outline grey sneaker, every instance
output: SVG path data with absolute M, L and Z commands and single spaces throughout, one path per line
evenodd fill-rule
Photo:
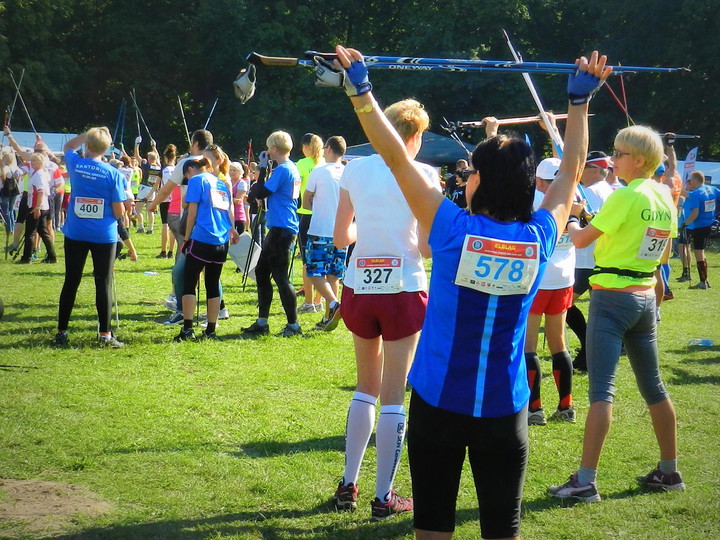
M 670 474 L 667 474 L 661 471 L 658 464 L 658 467 L 645 476 L 638 476 L 637 479 L 638 483 L 641 487 L 666 491 L 685 491 L 685 485 L 682 479 L 680 472 L 676 471 Z
M 174 295 L 170 294 L 168 298 L 163 301 L 163 305 L 168 309 L 174 311 L 177 309 L 177 299 Z
M 577 472 L 571 475 L 566 483 L 561 485 L 548 487 L 546 492 L 555 497 L 561 499 L 574 499 L 588 503 L 599 502 L 601 499 L 595 481 L 589 484 L 584 486 L 579 485 L 577 478 Z
M 558 409 L 551 415 L 550 420 L 562 421 L 570 423 L 576 423 L 576 414 L 574 409 L 572 406 L 565 409 Z
M 329 321 L 329 319 L 327 319 L 323 316 L 321 320 L 315 325 L 315 329 L 318 330 L 324 331 L 326 326 Z
M 710 288 L 709 282 L 705 281 L 701 281 L 694 285 L 689 287 L 689 289 L 696 289 L 705 290 Z
M 336 302 L 336 304 L 330 307 L 329 314 L 327 318 L 327 322 L 322 330 L 327 331 L 332 331 L 337 328 L 338 325 L 341 318 L 341 314 L 340 309 L 341 306 L 339 302 Z
M 225 308 L 220 309 L 218 315 L 218 320 L 226 320 L 230 318 L 229 311 L 227 307 L 223 307 Z
M 303 335 L 302 331 L 300 327 L 294 328 L 289 324 L 287 324 L 280 333 L 279 336 L 287 338 L 290 337 L 299 336 Z
M 535 411 L 530 411 L 528 415 L 528 425 L 546 425 L 547 421 L 544 409 L 541 408 Z
M 311 303 L 310 304 L 306 303 L 302 303 L 297 309 L 297 313 L 300 314 L 311 313 L 315 313 L 316 311 L 316 305 Z
M 220 341 L 220 338 L 217 336 L 215 332 L 208 333 L 207 331 L 203 331 L 200 335 L 198 339 L 201 341 L 205 340 L 212 341 Z
M 99 342 L 101 346 L 118 349 L 126 345 L 115 338 L 114 334 L 111 333 L 109 337 L 99 336 Z

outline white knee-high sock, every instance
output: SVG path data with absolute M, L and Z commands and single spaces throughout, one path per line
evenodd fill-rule
M 345 469 L 343 477 L 343 485 L 357 484 L 361 463 L 374 426 L 377 398 L 361 392 L 355 392 L 348 411 L 346 426 L 346 438 Z
M 376 486 L 376 497 L 384 502 L 388 502 L 402 452 L 405 433 L 406 418 L 405 407 L 401 405 L 383 405 L 381 409 L 376 432 L 377 467 Z

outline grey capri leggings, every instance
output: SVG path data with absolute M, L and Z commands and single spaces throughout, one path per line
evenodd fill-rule
M 587 358 L 589 381 L 589 403 L 600 401 L 614 402 L 616 373 L 623 341 L 641 394 L 648 406 L 661 402 L 669 398 L 660 376 L 657 343 L 655 295 L 595 289 L 591 293 L 587 332 Z

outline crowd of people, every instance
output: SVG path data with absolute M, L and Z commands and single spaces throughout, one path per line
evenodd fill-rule
M 171 295 L 165 302 L 174 312 L 165 324 L 183 326 L 174 340 L 215 339 L 218 320 L 230 317 L 222 292 L 221 273 L 232 246 L 244 236 L 261 245 L 255 272 L 258 311 L 256 320 L 242 331 L 246 339 L 270 335 L 270 309 L 276 288 L 286 320 L 279 337 L 302 336 L 297 313 L 322 313 L 315 330 L 334 331 L 342 318 L 352 335 L 358 379 L 347 413 L 344 473 L 332 499 L 337 510 L 355 510 L 358 501 L 360 469 L 371 435 L 376 432 L 377 465 L 371 515 L 375 521 L 413 510 L 417 538 L 451 538 L 460 474 L 468 452 L 478 497 L 483 538 L 518 538 L 522 492 L 528 456 L 528 426 L 555 421 L 576 422 L 572 391 L 573 372 L 588 372 L 590 396 L 580 467 L 565 483 L 547 488 L 551 496 L 594 502 L 601 500 L 596 481 L 602 447 L 610 429 L 618 359 L 626 353 L 650 414 L 660 450 L 658 466 L 637 481 L 648 489 L 681 490 L 686 487 L 677 468 L 676 413 L 660 376 L 657 331 L 662 300 L 672 300 L 668 261 L 675 242 L 684 266 L 679 282 L 690 281 L 690 243 L 695 251 L 699 280 L 693 289 L 710 288 L 705 250 L 720 195 L 696 170 L 684 186 L 677 171 L 672 132 L 662 137 L 647 127 L 635 126 L 619 130 L 612 155 L 588 150 L 588 102 L 610 72 L 602 55 L 580 58 L 567 86 L 569 102 L 564 153 L 537 161 L 528 143 L 499 132 L 496 118 L 485 117 L 486 137 L 442 184 L 438 171 L 415 160 L 430 120 L 421 103 L 408 98 L 379 110 L 361 53 L 338 46 L 334 67 L 323 62 L 315 72 L 321 86 L 337 86 L 337 74 L 377 155 L 345 162 L 345 138 L 308 133 L 300 140 L 303 158 L 292 162 L 293 138 L 284 131 L 271 132 L 257 161 L 232 161 L 206 129 L 193 132 L 188 154 L 179 158 L 174 144 L 159 152 L 154 139 L 143 158 L 139 136 L 132 155 L 114 149 L 108 128 L 93 128 L 67 142 L 59 160 L 39 138 L 31 152 L 21 148 L 5 126 L 11 150 L 3 153 L 2 214 L 13 253 L 23 245 L 20 263 L 30 263 L 39 241 L 45 245 L 45 263 L 57 263 L 53 234 L 62 228 L 65 271 L 54 344 L 69 344 L 69 322 L 88 253 L 93 260 L 100 344 L 118 349 L 124 345 L 110 330 L 113 264 L 124 246 L 133 261 L 138 255 L 129 232 L 154 234 L 158 209 L 162 228 L 159 258 L 174 258 Z M 548 419 L 541 404 L 538 335 L 543 320 L 558 396 L 558 407 Z M 406 433 L 413 497 L 400 496 L 393 488 Z M 204 274 L 208 316 L 201 335 L 195 336 L 196 286 Z M 302 254 L 303 300 L 300 306 L 290 271 L 297 243 Z M 565 338 L 566 324 L 577 336 L 581 347 L 573 360 Z M 575 301 L 590 290 L 588 320 Z M 404 407 L 407 379 L 412 385 L 409 414 Z M 429 285 L 423 258 L 433 263 Z

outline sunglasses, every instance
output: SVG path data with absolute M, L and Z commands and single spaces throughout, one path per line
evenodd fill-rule
M 629 152 L 622 152 L 615 149 L 614 151 L 613 149 L 612 157 L 615 158 L 619 158 L 626 155 L 631 155 L 631 153 Z
M 456 172 L 456 175 L 464 181 L 467 182 L 470 176 L 476 173 L 478 171 L 474 169 L 466 169 L 461 171 Z

